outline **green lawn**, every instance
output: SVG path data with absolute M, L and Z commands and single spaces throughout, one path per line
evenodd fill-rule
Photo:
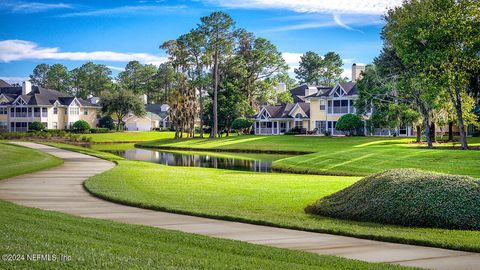
M 311 154 L 295 156 L 278 160 L 273 165 L 275 169 L 288 172 L 337 175 L 352 175 L 363 176 L 393 168 L 413 168 L 453 174 L 459 174 L 480 177 L 480 151 L 476 150 L 467 151 L 457 150 L 446 150 L 445 147 L 451 146 L 451 143 L 440 144 L 437 148 L 432 150 L 421 147 L 417 144 L 411 143 L 413 139 L 407 138 L 351 137 L 316 137 L 294 136 L 234 136 L 234 137 L 215 139 L 191 139 L 175 140 L 171 138 L 166 138 L 148 142 L 139 143 L 140 146 L 152 147 L 212 150 L 241 151 L 297 151 L 310 152 Z M 480 138 L 470 138 L 471 145 L 480 145 Z
M 64 214 L 19 206 L 5 201 L 0 201 L 0 255 L 17 254 L 20 261 L 7 261 L 3 256 L 0 262 L 0 269 L 97 269 L 102 268 L 117 269 L 286 269 L 410 269 L 402 267 L 384 264 L 375 264 L 329 256 L 321 256 L 316 254 L 261 246 L 246 243 L 142 226 L 124 224 L 102 220 L 82 218 Z M 0 143 L 0 180 L 13 175 L 44 169 L 59 164 L 59 160 L 48 155 L 31 149 Z M 69 261 L 28 261 L 27 255 L 33 254 L 54 255 L 59 260 L 61 255 L 68 256 Z M 117 159 L 113 155 L 105 153 L 103 158 Z
M 413 228 L 319 217 L 305 214 L 303 208 L 319 199 L 353 183 L 359 178 L 353 177 L 256 173 L 206 168 L 177 167 L 134 161 L 123 160 L 117 156 L 89 149 L 66 145 L 56 145 L 65 148 L 115 160 L 119 164 L 116 168 L 92 178 L 86 182 L 86 187 L 93 193 L 104 198 L 123 203 L 148 208 L 204 216 L 291 228 L 353 236 L 363 238 L 395 242 L 416 244 L 480 252 L 480 231 L 454 230 L 423 228 Z
M 149 132 L 123 132 L 103 133 L 89 134 L 81 135 L 91 138 L 93 143 L 118 143 L 135 142 L 156 140 L 166 138 L 173 138 L 174 134 L 173 132 L 165 132 L 151 131 Z
M 3 179 L 40 170 L 56 166 L 62 164 L 62 160 L 42 152 L 16 145 L 0 142 L 0 179 Z

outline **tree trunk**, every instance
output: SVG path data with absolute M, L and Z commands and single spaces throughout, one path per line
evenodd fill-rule
M 430 123 L 428 114 L 426 117 L 424 114 L 424 124 L 425 134 L 427 141 L 427 145 L 429 149 L 431 149 L 433 148 L 432 139 L 430 133 Z
M 467 150 L 468 149 L 468 145 L 467 141 L 465 128 L 463 118 L 461 107 L 460 109 L 456 108 L 457 110 L 457 117 L 458 125 L 460 136 L 461 149 L 463 150 Z
M 213 109 L 213 126 L 212 133 L 210 137 L 212 138 L 216 138 L 218 133 L 218 117 L 217 104 L 218 98 L 217 100 L 218 94 L 218 49 L 215 53 L 214 60 L 214 88 Z
M 430 125 L 430 129 L 429 133 L 430 139 L 432 142 L 436 142 L 436 127 L 434 122 L 433 121 Z
M 417 125 L 416 128 L 416 142 L 419 142 L 417 143 L 421 142 L 421 126 Z
M 449 122 L 448 125 L 448 139 L 449 141 L 453 141 L 454 140 L 453 133 L 453 122 Z
M 200 108 L 199 113 L 200 111 L 200 138 L 202 138 L 204 137 L 203 124 L 203 99 L 202 92 L 202 88 L 204 87 L 200 86 L 199 98 Z

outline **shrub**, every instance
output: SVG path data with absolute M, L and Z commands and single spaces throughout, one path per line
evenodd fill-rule
M 312 205 L 308 206 L 305 210 L 308 213 L 337 218 L 361 221 L 365 221 L 406 226 L 425 227 L 434 227 L 452 229 L 480 229 L 480 181 L 467 176 L 452 175 L 427 172 L 411 169 L 397 169 L 387 171 L 366 177 L 353 185 L 329 196 L 322 198 Z
M 91 128 L 90 131 L 90 133 L 109 133 L 110 131 L 110 129 L 106 128 Z
M 43 123 L 36 121 L 34 122 L 32 122 L 29 127 L 29 130 L 34 131 L 41 131 L 45 130 L 45 127 Z
M 362 119 L 358 116 L 353 114 L 345 114 L 339 118 L 336 124 L 335 129 L 342 131 L 344 131 L 348 133 L 348 135 L 354 135 L 356 130 L 360 129 L 363 125 Z
M 99 127 L 102 128 L 106 128 L 110 130 L 113 130 L 115 128 L 115 124 L 112 117 L 108 115 L 104 116 L 99 119 Z
M 294 127 L 292 128 L 283 134 L 286 135 L 295 135 L 300 134 L 302 130 L 300 130 L 302 129 L 298 127 Z
M 245 118 L 246 117 L 239 117 L 241 118 L 236 118 L 232 123 L 232 127 L 233 129 L 238 131 L 240 133 L 238 134 L 243 134 L 248 133 L 249 129 L 250 129 L 254 122 L 253 120 Z
M 90 125 L 86 121 L 82 120 L 78 120 L 73 124 L 72 129 L 75 133 L 88 133 L 90 129 Z

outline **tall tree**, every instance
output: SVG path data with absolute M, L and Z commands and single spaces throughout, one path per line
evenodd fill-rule
M 198 27 L 198 29 L 205 37 L 207 55 L 210 56 L 213 67 L 212 77 L 213 75 L 213 98 L 212 102 L 213 112 L 213 128 L 210 137 L 214 138 L 217 137 L 218 131 L 218 96 L 219 74 L 219 64 L 232 53 L 233 47 L 233 39 L 232 39 L 234 23 L 233 19 L 227 14 L 223 12 L 214 12 L 208 16 L 201 18 L 201 22 Z
M 241 57 L 244 63 L 246 70 L 246 77 L 243 79 L 244 83 L 243 90 L 246 94 L 249 105 L 252 109 L 257 109 L 258 104 L 256 99 L 264 93 L 262 86 L 265 86 L 265 83 L 269 82 L 273 83 L 272 79 L 280 75 L 286 74 L 288 70 L 288 66 L 280 53 L 274 44 L 264 38 L 254 36 L 254 34 L 241 30 L 238 35 L 239 37 L 239 43 L 237 51 L 238 57 Z M 265 88 L 270 89 L 275 85 L 270 84 Z
M 469 92 L 470 81 L 472 72 L 480 67 L 480 18 L 480 11 L 477 0 L 406 0 L 403 5 L 388 12 L 387 23 L 384 31 L 388 40 L 397 51 L 398 55 L 404 63 L 415 63 L 422 72 L 429 77 L 431 82 L 437 84 L 446 91 L 456 111 L 457 121 L 462 149 L 468 149 L 464 119 L 465 103 L 462 97 Z
M 46 87 L 47 83 L 47 76 L 49 68 L 49 65 L 45 63 L 43 63 L 38 65 L 33 69 L 33 70 L 32 74 L 29 76 L 32 84 L 43 87 Z
M 112 89 L 113 84 L 110 77 L 112 71 L 104 65 L 95 64 L 91 62 L 87 62 L 80 67 L 75 69 L 71 71 L 72 77 L 72 89 L 74 94 L 78 97 L 85 98 L 89 95 L 100 96 L 103 92 L 107 92 Z
M 45 87 L 65 93 L 70 93 L 71 85 L 71 78 L 70 73 L 67 68 L 67 67 L 61 64 L 54 64 L 49 67 L 47 74 Z
M 322 65 L 323 69 L 320 75 L 321 84 L 325 86 L 329 86 L 333 87 L 338 82 L 342 80 L 341 76 L 343 71 L 343 62 L 339 54 L 332 52 L 328 52 L 324 57 L 322 61 Z
M 117 123 L 117 131 L 119 130 L 123 123 L 124 118 L 131 113 L 139 117 L 143 117 L 146 113 L 144 104 L 138 96 L 129 91 L 122 89 L 113 93 L 108 93 L 101 98 L 100 103 L 102 107 L 102 113 L 109 115 L 114 115 L 116 119 Z
M 296 76 L 300 83 L 312 84 L 319 85 L 319 79 L 322 67 L 322 57 L 316 53 L 311 51 L 309 51 L 304 54 L 301 57 L 298 69 L 294 69 Z
M 158 88 L 157 86 L 158 91 L 161 91 L 156 95 L 156 101 L 159 102 L 166 102 L 169 100 L 170 94 L 170 90 L 172 89 L 175 82 L 176 81 L 175 76 L 175 71 L 170 62 L 161 63 L 157 71 L 157 80 Z
M 131 61 L 125 66 L 125 71 L 119 72 L 117 80 L 122 88 L 132 91 L 135 95 L 146 94 L 149 100 L 153 100 L 152 99 L 155 95 L 156 88 L 158 87 L 157 74 L 157 70 L 156 66 L 147 64 L 144 65 L 137 61 Z

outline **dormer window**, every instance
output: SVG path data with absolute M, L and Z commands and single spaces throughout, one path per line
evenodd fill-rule
M 18 98 L 16 102 L 15 101 L 15 105 L 27 105 L 27 104 L 22 98 Z

